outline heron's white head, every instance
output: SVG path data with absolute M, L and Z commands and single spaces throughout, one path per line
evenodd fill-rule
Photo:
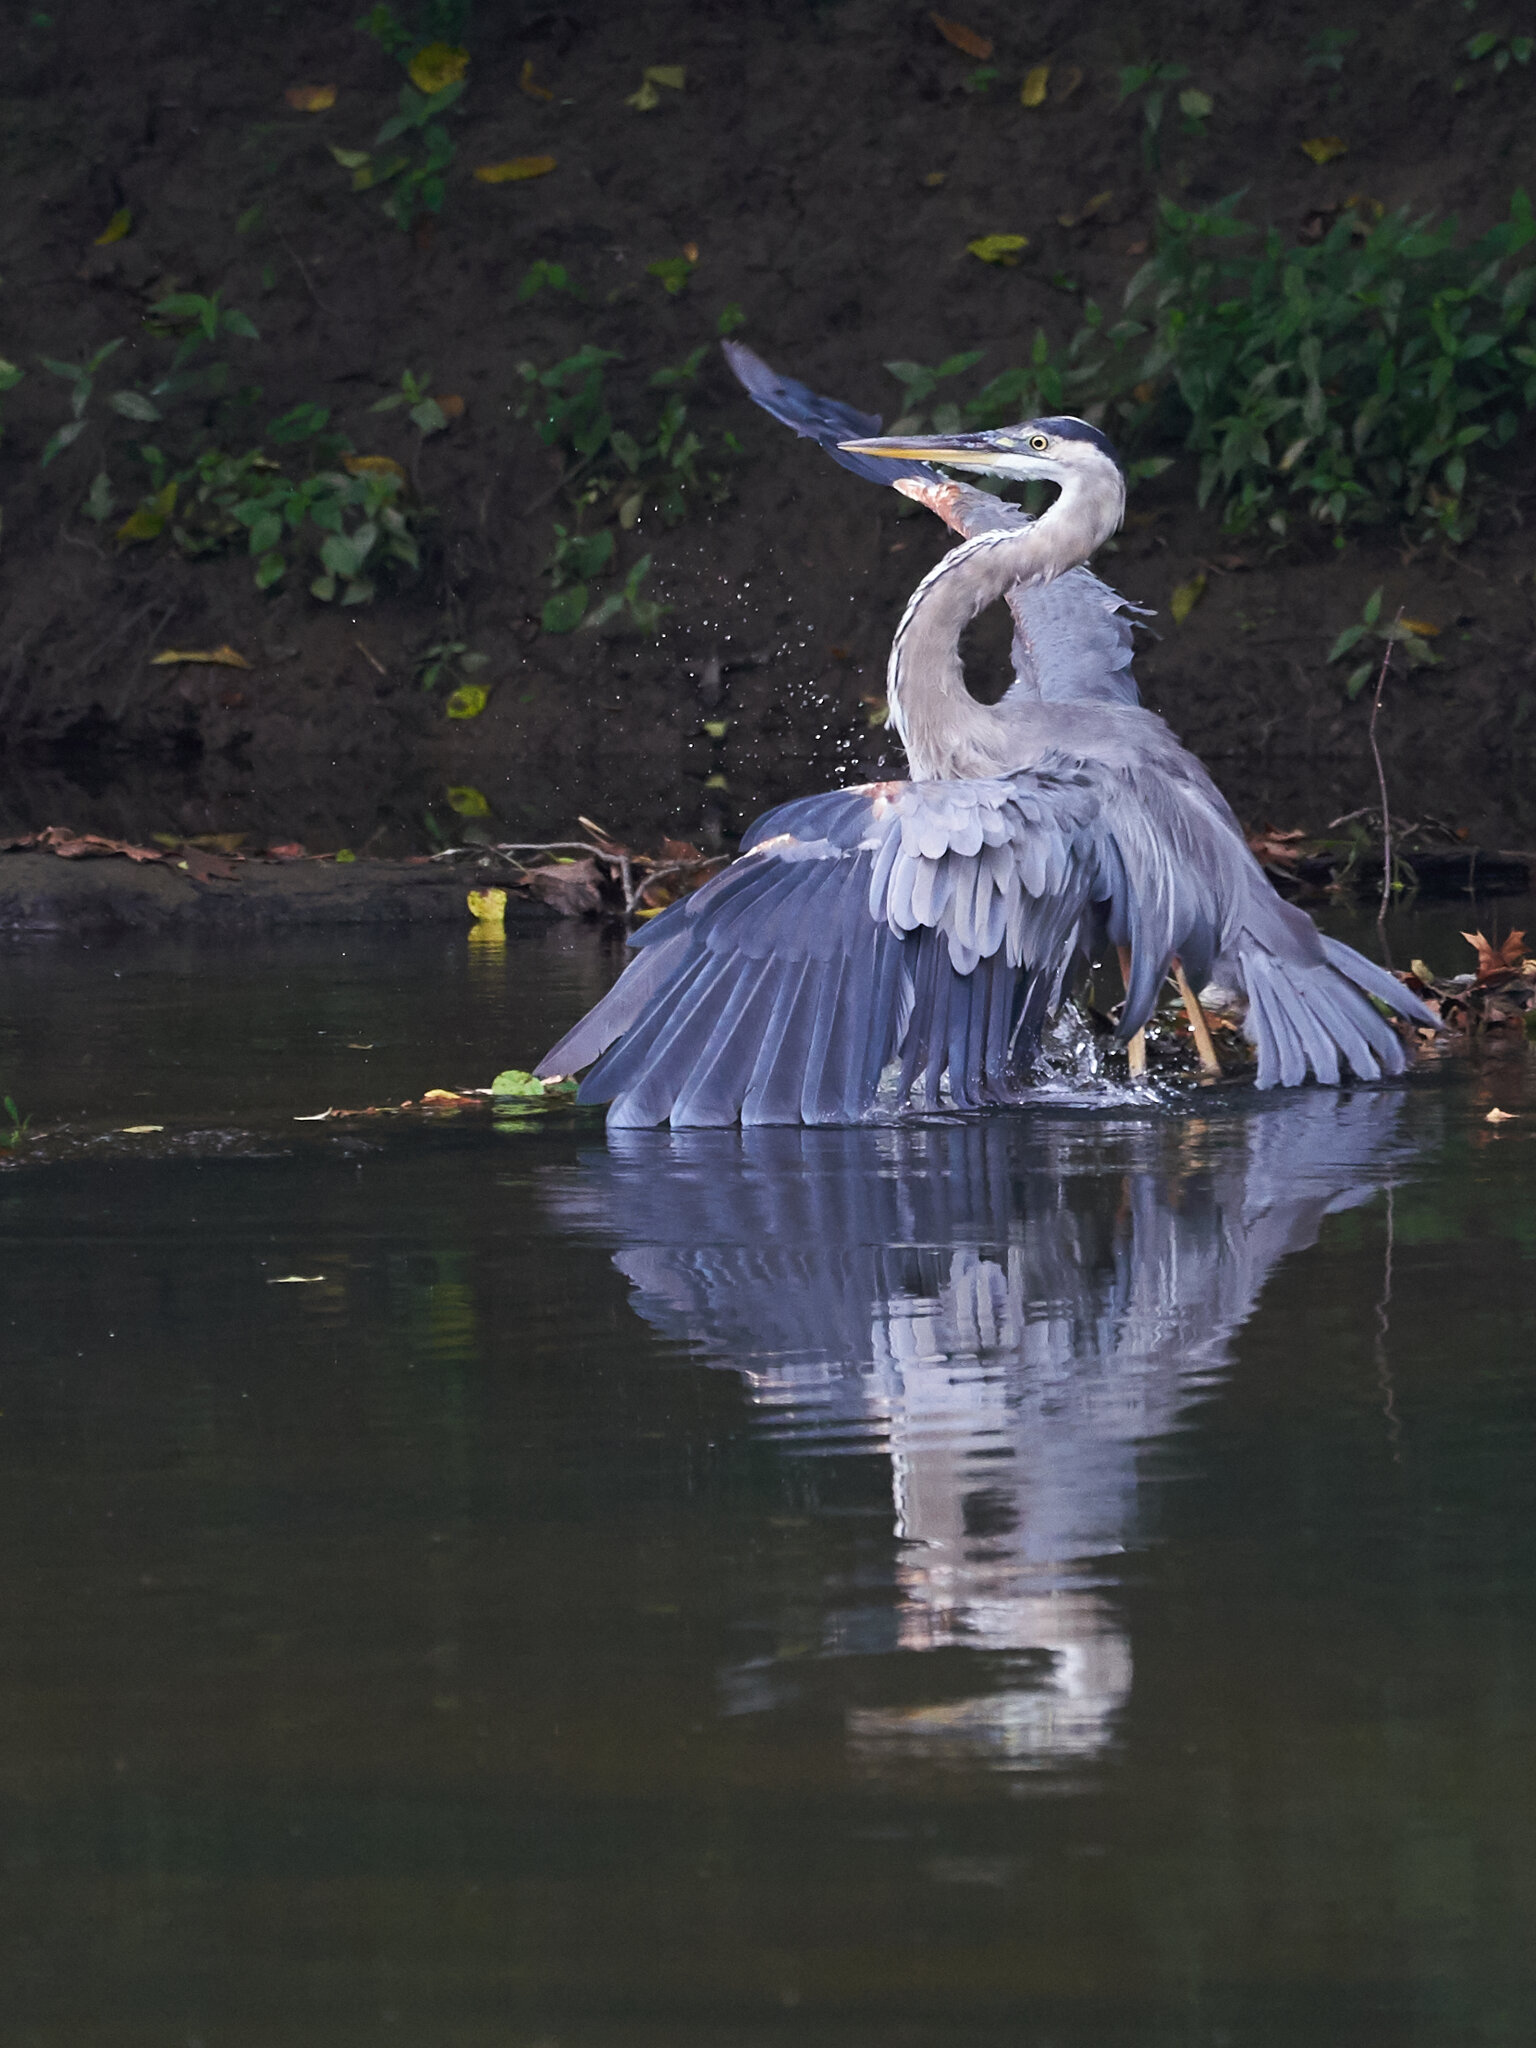
M 1079 418 L 1055 416 L 1036 419 L 993 431 L 927 436 L 900 436 L 839 443 L 843 450 L 870 456 L 933 462 L 947 467 L 979 470 L 1016 480 L 1046 480 L 1064 488 L 1072 482 L 1123 485 L 1124 473 L 1113 444 L 1095 427 Z

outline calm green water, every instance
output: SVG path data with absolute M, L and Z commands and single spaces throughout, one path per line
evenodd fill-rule
M 571 1115 L 519 1127 L 294 1124 L 314 1108 L 395 1100 L 527 1061 L 606 982 L 613 953 L 566 928 L 472 956 L 457 933 L 283 948 L 14 947 L 0 963 L 0 1079 L 67 1142 L 0 1180 L 0 2039 L 32 2048 L 415 2044 L 428 2048 L 1174 2048 L 1524 2044 L 1532 2037 L 1536 1903 L 1536 1089 L 1523 1047 L 1438 1066 L 1400 1087 L 1260 1099 L 1234 1086 L 1169 1110 L 1041 1111 L 892 1131 L 626 1136 Z M 1454 913 L 1398 940 L 1454 964 Z

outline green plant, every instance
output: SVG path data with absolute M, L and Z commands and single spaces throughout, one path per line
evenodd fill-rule
M 139 452 L 150 472 L 152 488 L 118 532 L 124 543 L 152 541 L 165 534 L 182 554 L 193 558 L 218 553 L 242 541 L 254 561 L 254 581 L 263 590 L 280 583 L 306 552 L 319 566 L 308 587 L 319 600 L 356 604 L 371 601 L 379 573 L 391 565 L 413 570 L 419 567 L 418 531 L 425 515 L 407 500 L 404 474 L 385 458 L 342 456 L 342 467 L 321 467 L 296 478 L 257 448 L 236 456 L 211 448 L 173 472 L 161 450 L 145 446 Z M 328 416 L 322 408 L 311 408 L 320 421 L 313 434 L 312 460 L 333 461 L 340 439 L 320 432 Z
M 619 425 L 605 379 L 616 353 L 588 344 L 546 370 L 526 361 L 517 365 L 526 392 L 518 413 L 530 418 L 541 440 L 562 457 L 561 491 L 575 515 L 572 524 L 556 523 L 554 547 L 545 568 L 555 587 L 540 609 L 544 631 L 560 634 L 609 624 L 622 617 L 640 632 L 654 632 L 667 608 L 640 594 L 651 564 L 648 554 L 626 571 L 620 588 L 595 597 L 591 583 L 617 566 L 617 535 L 635 528 L 648 507 L 670 526 L 682 519 L 695 497 L 717 503 L 727 492 L 720 469 L 707 466 L 710 450 L 690 425 L 686 395 L 696 383 L 708 351 L 702 345 L 679 364 L 658 369 L 648 380 L 648 389 L 666 394 L 650 424 Z M 738 453 L 733 437 L 721 436 L 721 454 Z
M 678 296 L 686 290 L 691 280 L 694 266 L 691 260 L 685 256 L 655 260 L 646 266 L 647 274 L 658 279 L 669 296 Z
M 455 79 L 433 94 L 424 94 L 408 82 L 401 86 L 397 113 L 380 126 L 371 151 L 346 149 L 333 145 L 331 152 L 338 164 L 351 173 L 352 190 L 357 193 L 385 188 L 381 210 L 407 233 L 423 215 L 440 214 L 445 198 L 444 174 L 456 154 L 456 147 L 439 117 L 462 98 L 465 82 Z
M 95 378 L 103 363 L 124 344 L 120 337 L 105 344 L 82 364 L 71 364 L 49 357 L 39 358 L 45 368 L 69 384 L 71 418 L 54 432 L 45 446 L 39 463 L 46 467 L 60 453 L 74 443 L 87 429 L 85 413 L 94 388 Z M 115 394 L 118 399 L 130 394 Z M 123 407 L 119 404 L 114 408 L 121 411 Z
M 606 367 L 618 359 L 615 352 L 588 344 L 544 371 L 528 361 L 516 365 L 526 389 L 518 414 L 530 417 L 542 442 L 561 453 L 565 465 L 560 487 L 578 510 L 616 519 L 625 531 L 636 525 L 647 503 L 671 526 L 685 515 L 690 494 L 718 502 L 726 493 L 721 473 L 701 466 L 705 443 L 688 425 L 688 410 L 681 393 L 695 381 L 706 352 L 698 349 L 681 365 L 656 371 L 649 386 L 668 393 L 650 427 L 618 425 L 606 385 Z
M 438 642 L 427 648 L 417 660 L 416 671 L 422 690 L 431 693 L 440 681 L 460 682 L 488 665 L 490 657 L 473 650 L 468 643 L 456 640 Z
M 22 1117 L 13 1098 L 7 1094 L 0 1098 L 0 1107 L 5 1119 L 5 1125 L 0 1128 L 0 1148 L 16 1150 L 30 1125 L 31 1119 Z
M 641 596 L 640 590 L 652 567 L 652 557 L 648 552 L 631 566 L 619 591 L 607 593 L 580 622 L 580 630 L 595 630 L 624 615 L 640 633 L 649 635 L 657 631 L 660 620 L 674 608 Z
M 25 373 L 20 367 L 0 357 L 0 396 L 14 389 L 23 380 Z M 3 438 L 3 417 L 0 417 L 0 438 Z
M 582 295 L 571 279 L 564 265 L 539 258 L 532 264 L 520 283 L 517 294 L 519 302 L 526 302 L 546 289 L 565 293 L 579 299 Z
M 969 351 L 952 355 L 936 366 L 929 367 L 908 361 L 889 361 L 883 367 L 903 386 L 903 400 L 900 415 L 887 430 L 891 433 L 912 434 L 923 432 L 925 419 L 930 417 L 925 408 L 940 382 L 960 375 L 972 368 L 982 359 L 984 351 Z M 932 408 L 931 430 L 942 433 L 956 430 L 960 424 L 960 409 L 956 403 L 944 402 Z
M 1300 499 L 1313 519 L 1337 528 L 1400 517 L 1454 542 L 1466 538 L 1476 517 L 1467 496 L 1471 450 L 1506 445 L 1536 398 L 1536 337 L 1531 316 L 1536 267 L 1515 261 L 1536 237 L 1536 224 L 1524 193 L 1515 193 L 1507 220 L 1465 245 L 1454 222 L 1390 214 L 1373 224 L 1349 209 L 1316 245 L 1289 245 L 1272 229 L 1255 252 L 1237 252 L 1232 243 L 1256 231 L 1233 217 L 1237 194 L 1196 215 L 1164 201 L 1157 250 L 1126 289 L 1127 319 L 1105 335 L 1103 352 L 1084 368 L 1101 404 L 1113 404 L 1131 439 L 1173 438 L 1198 457 L 1200 502 L 1216 498 L 1234 531 L 1264 520 L 1279 535 L 1288 531 L 1287 501 Z
M 430 373 L 425 373 L 418 379 L 410 370 L 402 373 L 399 390 L 373 403 L 369 409 L 376 413 L 384 413 L 406 408 L 408 417 L 424 438 L 444 429 L 448 423 L 447 415 L 437 400 L 430 395 Z
M 1155 61 L 1147 64 L 1123 67 L 1119 75 L 1119 98 L 1117 105 L 1123 106 L 1138 94 L 1146 95 L 1142 101 L 1143 119 L 1142 152 L 1146 167 L 1156 170 L 1160 165 L 1162 126 L 1168 90 L 1189 75 L 1186 65 L 1174 62 Z
M 427 0 L 417 10 L 415 25 L 407 28 L 389 4 L 376 5 L 355 24 L 359 31 L 372 37 L 386 53 L 406 63 L 423 47 L 439 42 L 457 46 L 465 39 L 471 9 L 469 0 Z
M 1475 61 L 1491 58 L 1494 72 L 1502 76 L 1512 62 L 1524 67 L 1529 65 L 1536 47 L 1536 38 L 1526 35 L 1508 36 L 1500 32 L 1483 31 L 1472 37 L 1465 46 L 1465 54 Z
M 1342 71 L 1346 53 L 1358 38 L 1360 30 L 1347 27 L 1334 27 L 1323 30 L 1309 39 L 1303 61 L 1303 72 L 1330 71 L 1337 74 Z
M 1383 591 L 1379 586 L 1366 601 L 1359 620 L 1343 629 L 1336 638 L 1327 657 L 1329 666 L 1342 660 L 1359 646 L 1362 640 L 1372 638 L 1384 646 L 1400 646 L 1411 669 L 1438 665 L 1438 659 L 1424 637 L 1425 629 L 1421 623 L 1397 616 L 1383 625 L 1381 618 Z M 1355 667 L 1344 681 L 1345 694 L 1351 700 L 1357 698 L 1379 666 L 1379 657 L 1373 657 Z

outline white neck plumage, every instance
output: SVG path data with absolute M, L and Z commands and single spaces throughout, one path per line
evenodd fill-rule
M 983 534 L 952 549 L 924 578 L 910 599 L 893 639 L 887 677 L 891 722 L 903 742 L 914 780 L 941 780 L 986 777 L 1006 772 L 1009 740 L 1006 718 L 994 707 L 981 704 L 966 689 L 960 651 L 961 635 L 979 612 L 1017 585 L 1045 584 L 1088 559 L 1122 522 L 1125 489 L 1119 472 L 1106 460 L 1085 474 L 1069 476 L 1054 503 L 1031 525 Z

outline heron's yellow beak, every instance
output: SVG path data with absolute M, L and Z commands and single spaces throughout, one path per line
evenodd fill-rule
M 995 439 L 990 433 L 879 438 L 838 443 L 840 451 L 879 458 L 923 461 L 951 466 L 987 468 L 996 463 L 998 451 Z

